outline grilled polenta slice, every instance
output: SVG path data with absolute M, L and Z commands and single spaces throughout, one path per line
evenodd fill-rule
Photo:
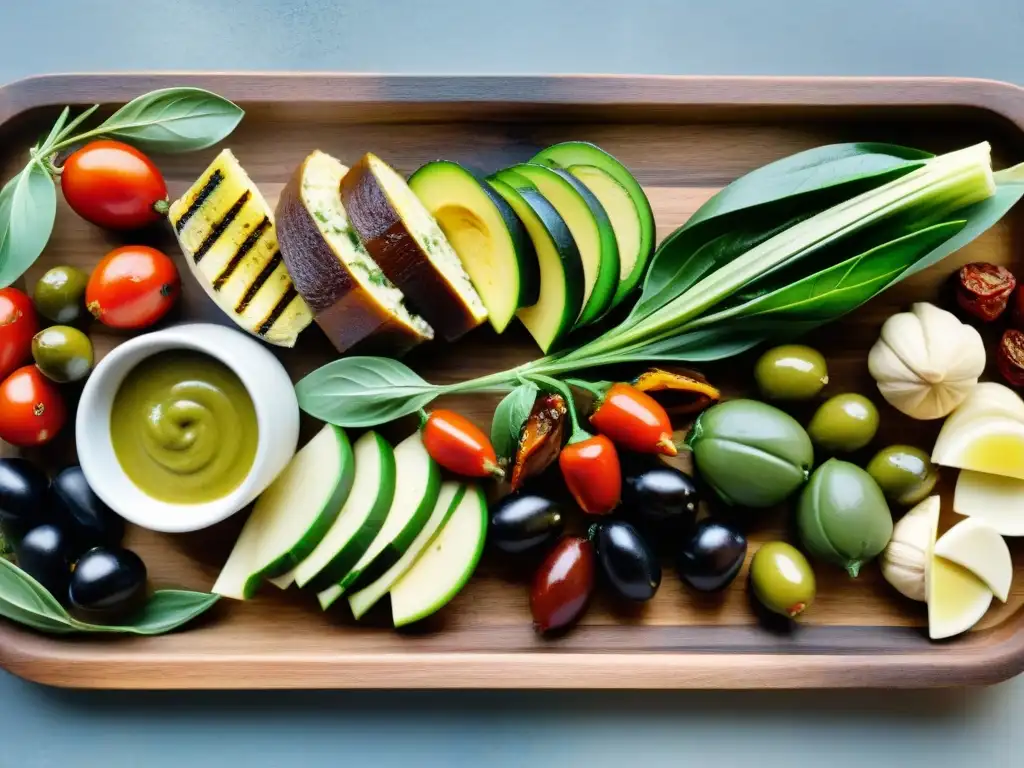
M 428 322 L 407 307 L 405 294 L 385 274 L 361 240 L 341 199 L 338 188 L 350 170 L 336 159 L 320 151 L 315 151 L 304 160 L 282 192 L 276 210 L 281 250 L 296 287 L 316 315 L 317 323 L 341 353 L 358 345 L 360 352 L 384 352 L 398 355 L 419 343 L 433 338 L 434 330 Z
M 271 208 L 230 150 L 224 149 L 186 194 L 171 204 L 169 218 L 190 269 L 209 296 L 243 329 L 277 346 L 293 347 L 298 336 L 313 320 L 312 312 L 294 287 L 280 252 Z

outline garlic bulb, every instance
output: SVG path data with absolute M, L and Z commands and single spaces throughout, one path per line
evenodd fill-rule
M 915 303 L 910 312 L 893 315 L 883 324 L 880 337 L 869 353 L 868 365 L 882 395 L 889 403 L 902 412 L 916 419 L 934 419 L 946 416 L 962 402 L 976 385 L 985 365 L 985 351 L 982 339 L 976 329 L 961 322 L 953 314 L 927 303 Z
M 936 494 L 923 500 L 896 523 L 889 543 L 881 556 L 881 571 L 887 582 L 908 598 L 922 602 L 926 600 L 926 575 L 937 533 L 940 509 L 940 498 Z

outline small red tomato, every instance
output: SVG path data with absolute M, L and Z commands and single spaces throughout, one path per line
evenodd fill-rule
M 473 423 L 459 414 L 448 410 L 434 410 L 426 419 L 422 428 L 422 439 L 428 453 L 438 464 L 456 474 L 472 477 L 482 477 L 490 475 L 501 477 L 504 473 L 497 463 L 496 453 L 487 436 Z
M 151 325 L 164 316 L 173 305 L 180 292 L 180 277 L 172 260 L 160 251 L 146 246 L 125 246 L 109 252 L 93 271 L 86 288 L 86 306 L 94 317 L 109 327 L 125 329 L 140 329 Z
M 569 536 L 562 539 L 547 556 L 535 576 L 530 595 L 530 606 L 535 629 L 541 633 L 564 628 L 576 621 L 582 614 L 587 605 L 594 586 L 594 555 L 592 543 L 584 538 Z
M 31 340 L 39 329 L 38 317 L 31 300 L 24 292 L 12 287 L 0 289 L 0 379 L 7 376 L 31 356 Z
M 91 223 L 111 229 L 124 230 L 138 229 L 158 221 L 166 216 L 168 208 L 166 184 L 160 172 L 147 156 L 130 145 L 110 140 L 100 140 L 89 143 L 66 158 L 61 175 L 61 188 L 66 201 L 77 214 Z
M 60 391 L 33 364 L 18 369 L 0 384 L 0 439 L 17 446 L 28 447 L 41 445 L 51 440 L 62 428 L 66 419 L 66 409 Z
M 606 435 L 616 443 L 630 450 L 642 453 L 658 453 L 670 456 L 676 455 L 677 449 L 673 442 L 671 422 L 665 409 L 650 396 L 628 384 L 616 383 L 609 388 L 590 417 L 591 424 L 602 434 Z
M 559 454 L 559 463 L 563 477 L 569 490 L 582 510 L 590 514 L 608 514 L 619 504 L 621 497 L 621 467 L 614 444 L 605 435 L 598 435 L 567 445 Z

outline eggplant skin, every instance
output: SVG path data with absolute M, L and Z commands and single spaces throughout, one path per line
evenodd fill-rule
M 341 199 L 353 225 L 367 250 L 387 277 L 404 292 L 411 310 L 420 314 L 448 341 L 455 340 L 482 323 L 486 318 L 486 312 L 474 313 L 464 298 L 438 269 L 390 198 L 372 163 L 382 161 L 368 153 L 343 176 L 340 186 Z M 441 241 L 444 237 L 439 228 L 433 244 L 434 249 L 450 247 Z M 474 291 L 467 275 L 464 290 Z M 410 189 L 409 196 L 419 205 Z
M 279 246 L 295 288 L 314 312 L 318 324 L 339 352 L 344 352 L 359 344 L 361 349 L 401 354 L 427 338 L 399 320 L 373 297 L 354 277 L 321 233 L 312 214 L 303 202 L 301 194 L 302 184 L 308 165 L 319 156 L 314 152 L 304 160 L 281 193 L 275 214 Z

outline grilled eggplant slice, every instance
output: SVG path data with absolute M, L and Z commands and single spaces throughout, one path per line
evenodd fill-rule
M 276 346 L 293 347 L 298 336 L 313 320 L 312 312 L 295 290 L 279 250 L 271 208 L 230 150 L 224 149 L 190 189 L 170 206 L 169 218 L 190 269 L 206 292 L 235 323 L 245 330 Z
M 385 275 L 405 293 L 410 307 L 425 317 L 445 339 L 452 341 L 487 320 L 487 312 L 459 258 L 436 221 L 397 172 L 375 155 L 368 153 L 341 180 L 341 201 L 356 232 Z
M 339 195 L 339 186 L 351 171 L 336 159 L 320 151 L 315 151 L 305 159 L 282 192 L 276 211 L 281 251 L 296 288 L 315 314 L 317 322 L 338 350 L 343 353 L 359 343 L 361 351 L 383 351 L 398 355 L 419 343 L 433 338 L 433 329 L 425 320 L 407 309 L 404 295 L 384 273 L 364 246 Z

